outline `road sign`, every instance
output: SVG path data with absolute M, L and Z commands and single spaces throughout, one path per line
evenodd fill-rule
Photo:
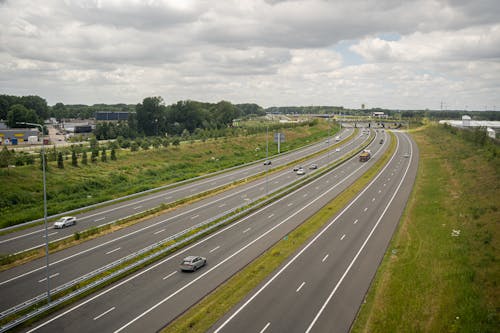
M 279 140 L 279 142 L 284 142 L 285 140 L 285 135 L 282 133 L 274 133 L 274 141 L 276 144 Z

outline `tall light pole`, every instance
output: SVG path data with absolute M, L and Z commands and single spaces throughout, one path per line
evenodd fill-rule
M 268 149 L 269 145 L 268 140 L 268 126 L 266 126 L 266 161 L 270 160 L 269 159 L 268 154 Z M 266 196 L 268 193 L 268 177 L 269 165 L 270 164 L 266 165 Z
M 43 182 L 43 193 L 44 215 L 45 241 L 46 259 L 46 270 L 47 292 L 47 303 L 50 303 L 50 290 L 49 267 L 49 244 L 48 235 L 47 212 L 47 207 L 46 184 L 46 177 L 45 156 L 45 152 L 44 137 L 43 126 L 39 124 L 34 123 L 22 122 L 18 122 L 17 124 L 33 126 L 39 127 L 41 131 L 42 135 L 42 160 Z

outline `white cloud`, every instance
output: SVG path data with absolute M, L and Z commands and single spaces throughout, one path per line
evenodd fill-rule
M 341 105 L 358 108 L 363 102 L 370 107 L 411 108 L 438 108 L 442 99 L 451 105 L 483 108 L 486 104 L 499 107 L 500 61 L 500 2 L 491 0 L 475 1 L 433 0 L 411 1 L 389 0 L 378 1 L 274 0 L 199 0 L 168 1 L 110 0 L 49 0 L 38 2 L 15 0 L 0 2 L 0 93 L 20 95 L 37 94 L 48 99 L 48 103 L 138 103 L 146 96 L 161 95 L 170 103 L 182 99 L 213 101 L 254 102 L 264 105 Z M 352 52 L 361 56 L 353 62 Z
M 366 38 L 360 41 L 359 44 L 351 46 L 351 50 L 356 52 L 362 56 L 368 61 L 380 62 L 391 61 L 401 62 L 440 61 L 453 60 L 500 59 L 500 24 L 496 25 L 484 26 L 461 29 L 456 31 L 436 31 L 428 33 L 416 32 L 410 35 L 402 37 L 399 41 L 389 41 L 381 39 L 377 37 Z

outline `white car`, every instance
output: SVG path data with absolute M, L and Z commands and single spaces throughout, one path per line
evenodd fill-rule
M 340 148 L 336 148 L 335 152 L 336 150 L 336 152 L 340 152 Z
M 67 216 L 63 217 L 55 222 L 53 227 L 56 229 L 63 228 L 67 226 L 75 225 L 77 220 L 76 217 L 71 216 Z
M 304 175 L 305 173 L 304 169 L 302 168 L 301 168 L 297 170 L 296 174 L 299 175 Z
M 197 269 L 206 265 L 207 259 L 203 257 L 199 256 L 189 256 L 185 258 L 184 258 L 180 266 L 181 271 L 196 271 Z
M 317 169 L 318 167 L 318 165 L 316 164 L 311 164 L 309 167 L 309 169 Z

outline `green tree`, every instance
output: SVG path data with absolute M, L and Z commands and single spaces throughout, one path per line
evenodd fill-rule
M 78 165 L 77 155 L 75 149 L 73 149 L 72 152 L 72 165 L 73 167 L 77 167 Z
M 99 143 L 95 136 L 91 137 L 90 142 L 90 150 L 93 151 L 98 149 L 99 147 Z
M 56 103 L 52 108 L 52 114 L 59 122 L 64 118 L 66 117 L 66 108 L 64 104 L 59 102 L 60 103 Z
M 148 150 L 150 148 L 150 144 L 149 140 L 145 139 L 145 141 L 144 139 L 141 145 L 141 148 L 144 150 Z
M 62 152 L 59 152 L 57 158 L 57 164 L 58 168 L 63 169 L 64 167 L 63 155 Z
M 188 140 L 190 136 L 190 132 L 186 129 L 184 129 L 181 135 L 181 136 L 183 140 L 183 141 L 187 141 Z
M 35 111 L 28 109 L 24 106 L 20 104 L 15 104 L 9 108 L 7 116 L 7 125 L 12 128 L 26 127 L 18 122 L 25 122 L 38 123 L 39 119 Z
M 87 156 L 87 152 L 85 151 L 83 151 L 82 156 L 82 163 L 83 165 L 87 165 L 88 163 Z
M 5 145 L 3 147 L 0 153 L 0 167 L 2 168 L 6 168 L 11 162 L 12 154 Z
M 117 159 L 116 154 L 114 146 L 111 150 L 111 159 L 112 161 L 116 161 Z
M 139 132 L 143 133 L 148 136 L 158 135 L 159 129 L 162 125 L 162 121 L 165 117 L 166 108 L 163 101 L 162 97 L 157 97 L 148 97 L 144 99 L 142 104 L 140 103 L 136 105 L 137 128 Z
M 101 154 L 101 160 L 102 162 L 106 162 L 107 160 L 107 153 L 105 148 L 103 148 Z
M 27 108 L 33 110 L 39 119 L 43 120 L 48 118 L 49 116 L 49 109 L 46 100 L 38 96 L 35 96 L 31 95 L 29 96 L 25 96 L 21 97 L 20 101 L 22 105 L 23 105 Z
M 95 150 L 95 149 L 91 151 L 91 162 L 93 163 L 97 163 L 98 154 L 98 150 Z
M 135 141 L 131 143 L 130 148 L 132 152 L 138 151 L 139 147 L 138 143 Z

